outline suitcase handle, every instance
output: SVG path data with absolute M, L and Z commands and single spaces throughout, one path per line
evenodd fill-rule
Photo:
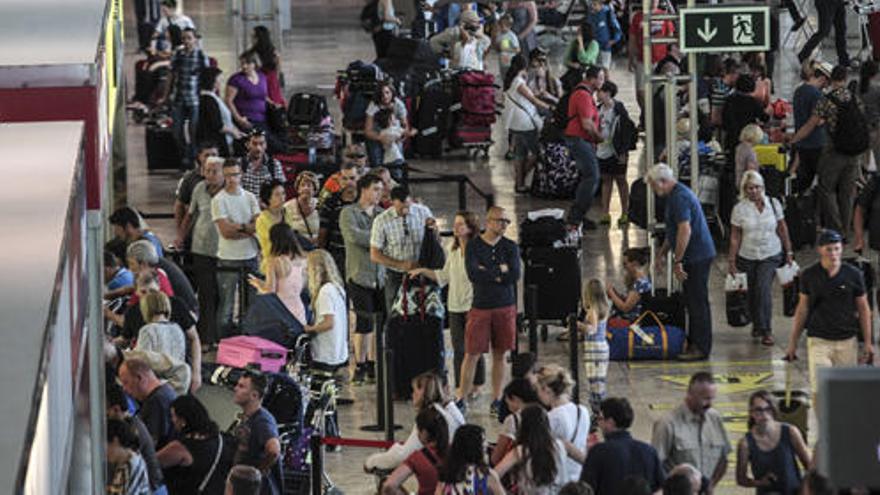
M 635 320 L 631 325 L 635 325 L 640 323 L 644 319 L 650 316 L 661 330 L 665 331 L 665 326 L 659 318 L 652 310 L 647 310 Z
M 261 357 L 265 358 L 274 359 L 281 359 L 285 356 L 283 354 L 279 352 L 269 351 L 262 351 L 261 353 Z

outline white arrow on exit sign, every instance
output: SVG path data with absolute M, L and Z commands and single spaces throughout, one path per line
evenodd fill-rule
M 711 41 L 716 35 L 718 31 L 717 28 L 712 27 L 711 23 L 709 18 L 704 18 L 704 25 L 702 29 L 700 28 L 697 29 L 697 33 L 702 40 L 707 43 Z

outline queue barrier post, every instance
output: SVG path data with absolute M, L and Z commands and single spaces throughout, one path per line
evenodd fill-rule
M 568 318 L 569 348 L 569 358 L 570 370 L 574 383 L 572 394 L 572 401 L 576 404 L 580 403 L 579 397 L 580 389 L 580 344 L 581 340 L 578 329 L 577 322 L 577 318 L 575 314 L 571 314 Z

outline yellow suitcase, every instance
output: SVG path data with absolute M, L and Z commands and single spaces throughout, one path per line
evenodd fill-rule
M 763 144 L 754 146 L 758 162 L 760 166 L 769 166 L 774 168 L 784 173 L 787 169 L 788 149 L 782 144 Z

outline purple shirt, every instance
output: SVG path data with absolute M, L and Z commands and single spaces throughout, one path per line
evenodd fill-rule
M 266 122 L 266 109 L 268 92 L 267 81 L 265 77 L 261 72 L 256 71 L 259 79 L 257 84 L 252 84 L 245 74 L 241 72 L 236 73 L 228 80 L 227 85 L 237 88 L 237 92 L 233 102 L 239 114 L 252 122 Z

